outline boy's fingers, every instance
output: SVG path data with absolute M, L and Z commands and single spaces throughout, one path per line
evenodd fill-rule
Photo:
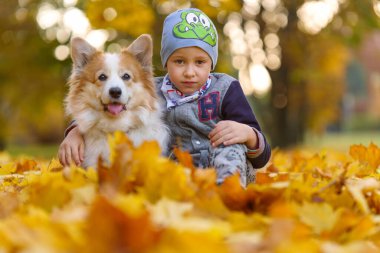
M 62 153 L 62 149 L 60 148 L 58 152 L 58 156 L 60 163 L 64 166 L 65 166 L 64 161 L 64 157 Z
M 210 133 L 213 136 L 217 134 L 221 134 L 222 135 L 233 130 L 233 125 L 231 125 L 229 121 L 220 121 Z
M 60 163 L 64 166 L 68 166 L 69 162 L 68 161 L 70 160 L 67 160 L 67 153 L 65 145 L 64 147 L 60 147 L 59 152 L 59 157 Z
M 223 129 L 219 131 L 213 135 L 210 139 L 212 142 L 216 142 L 222 139 L 227 135 L 230 135 L 230 133 L 229 129 Z
M 65 166 L 70 166 L 71 160 L 72 162 L 71 150 L 69 146 L 68 145 L 65 149 Z
M 220 135 L 223 130 L 224 129 L 218 126 L 216 126 L 210 133 L 210 137 L 213 138 L 214 138 L 219 135 Z
M 213 147 L 216 147 L 223 143 L 224 139 L 223 136 L 219 136 L 217 139 L 216 137 L 212 140 L 211 141 Z
M 71 155 L 76 165 L 80 165 L 80 163 L 79 150 L 71 149 Z
M 209 136 L 208 134 L 209 139 L 212 139 L 216 133 L 217 131 L 215 127 L 214 129 L 210 131 Z
M 208 137 L 211 139 L 212 138 L 222 130 L 223 130 L 223 121 L 221 121 L 217 123 L 215 127 L 211 130 Z
M 214 147 L 221 145 L 219 144 L 222 144 L 226 146 L 234 144 L 241 143 L 240 137 L 235 135 L 232 133 L 229 132 L 225 134 L 218 139 L 213 142 L 212 140 L 211 142 Z
M 228 140 L 223 142 L 224 145 L 226 146 L 240 143 L 240 141 L 238 137 L 233 137 L 229 139 Z
M 82 142 L 79 146 L 79 154 L 80 162 L 81 164 L 84 160 L 84 145 Z

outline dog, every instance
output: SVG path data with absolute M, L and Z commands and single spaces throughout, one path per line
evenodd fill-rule
M 108 135 L 116 131 L 123 131 L 136 147 L 146 140 L 157 140 L 164 154 L 168 142 L 169 132 L 167 127 L 162 119 L 163 115 L 154 83 L 152 65 L 153 45 L 150 35 L 143 34 L 131 43 L 127 48 L 123 48 L 120 53 L 107 53 L 97 50 L 82 38 L 76 37 L 71 40 L 71 56 L 73 63 L 72 72 L 68 82 L 69 91 L 65 99 L 65 105 L 66 113 L 73 118 L 84 138 L 85 145 L 83 167 L 96 167 L 99 155 L 105 162 L 109 161 L 109 154 Z

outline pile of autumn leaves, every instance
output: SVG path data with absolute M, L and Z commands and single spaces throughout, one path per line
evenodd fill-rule
M 144 143 L 140 148 L 133 148 L 130 142 L 121 134 L 116 134 L 110 141 L 112 148 L 111 165 L 100 164 L 98 170 L 75 168 L 62 168 L 56 160 L 48 162 L 38 162 L 31 159 L 19 159 L 14 161 L 5 154 L 0 155 L 0 252 L 124 252 L 139 253 L 236 252 L 240 253 L 253 252 L 366 252 L 380 252 L 380 148 L 373 144 L 368 146 L 354 145 L 350 147 L 349 154 L 327 151 L 312 153 L 302 150 L 283 151 L 275 150 L 269 167 L 257 174 L 257 182 L 242 190 L 237 176 L 229 178 L 222 186 L 215 186 L 215 175 L 212 169 L 193 169 L 189 156 L 177 150 L 178 164 L 159 156 L 160 152 L 157 143 Z

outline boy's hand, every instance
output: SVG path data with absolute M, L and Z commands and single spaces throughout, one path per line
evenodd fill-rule
M 239 143 L 244 144 L 250 149 L 255 149 L 257 144 L 257 136 L 253 129 L 248 125 L 228 120 L 224 120 L 226 121 L 221 121 L 217 123 L 215 127 L 209 134 L 209 138 L 212 146 L 215 147 L 220 146 L 218 145 L 223 144 L 226 146 Z
M 60 145 L 58 152 L 59 161 L 60 161 L 63 166 L 69 166 L 73 162 L 78 166 L 80 166 L 84 159 L 84 140 L 77 126 L 70 131 Z

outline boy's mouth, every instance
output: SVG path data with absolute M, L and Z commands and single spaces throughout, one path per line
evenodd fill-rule
M 199 83 L 197 82 L 185 81 L 181 83 L 185 84 L 183 85 L 189 86 L 196 85 Z

